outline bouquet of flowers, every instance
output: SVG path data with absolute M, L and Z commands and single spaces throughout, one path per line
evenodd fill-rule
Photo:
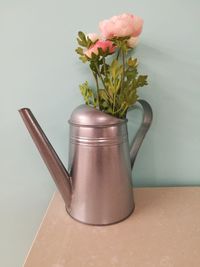
M 137 89 L 147 84 L 147 75 L 139 75 L 137 70 L 138 64 L 137 59 L 132 57 L 130 53 L 138 43 L 138 38 L 142 31 L 143 21 L 140 17 L 130 14 L 123 14 L 118 16 L 114 16 L 107 20 L 101 21 L 99 24 L 101 34 L 93 33 L 85 34 L 80 31 L 77 39 L 79 46 L 76 51 L 79 55 L 80 60 L 84 63 L 88 63 L 97 87 L 94 89 L 90 87 L 88 81 L 80 85 L 80 90 L 84 98 L 86 104 L 119 118 L 125 118 L 128 108 L 134 104 L 138 100 Z

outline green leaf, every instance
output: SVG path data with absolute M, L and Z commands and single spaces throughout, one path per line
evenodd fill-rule
M 115 58 L 112 62 L 109 70 L 112 77 L 114 80 L 116 78 L 116 74 L 118 65 L 118 62 Z
M 132 81 L 136 78 L 137 74 L 138 74 L 137 69 L 132 69 L 128 68 L 125 72 L 125 76 L 127 80 L 127 81 L 131 82 Z
M 107 104 L 109 101 L 109 99 L 104 89 L 100 89 L 99 91 L 99 95 L 101 102 L 102 100 L 106 101 Z
M 149 76 L 145 75 L 139 75 L 136 82 L 137 86 L 138 87 L 142 87 L 148 84 L 147 81 L 147 77 Z
M 79 30 L 78 35 L 79 39 L 82 40 L 86 45 L 87 43 L 87 39 L 84 33 L 80 31 Z
M 84 55 L 82 56 L 80 56 L 79 59 L 84 63 L 86 63 L 88 60 L 86 56 Z
M 78 47 L 75 51 L 78 53 L 76 54 L 83 55 L 84 55 L 83 50 L 81 47 Z
M 83 32 L 79 31 L 78 34 L 78 36 L 77 41 L 79 45 L 87 48 L 91 45 L 91 41 L 88 37 L 87 39 L 85 35 Z
M 94 107 L 96 107 L 98 105 L 98 101 L 96 96 L 92 89 L 89 86 L 87 80 L 86 82 L 82 84 L 78 87 L 80 87 L 81 94 L 83 95 L 84 99 L 86 105 L 90 105 Z
M 87 47 L 85 41 L 84 43 L 81 39 L 77 38 L 77 41 L 80 46 Z
M 101 66 L 101 70 L 100 68 L 101 75 L 102 73 L 105 77 L 106 76 L 109 70 L 110 65 L 109 67 L 109 65 L 105 63 L 105 66 L 104 64 L 102 65 Z

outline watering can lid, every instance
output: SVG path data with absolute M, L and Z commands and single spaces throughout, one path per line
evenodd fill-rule
M 117 118 L 104 112 L 99 110 L 99 109 L 94 108 L 87 105 L 80 105 L 73 111 L 70 118 L 69 123 L 73 124 L 89 126 L 102 126 L 118 124 L 125 122 L 127 120 Z

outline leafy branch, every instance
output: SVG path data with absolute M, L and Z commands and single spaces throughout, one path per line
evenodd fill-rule
M 114 37 L 108 41 L 113 43 L 114 48 L 109 46 L 105 49 L 101 42 L 101 46 L 98 47 L 98 40 L 93 41 L 82 32 L 79 31 L 77 41 L 79 46 L 76 51 L 81 61 L 85 63 L 88 62 L 94 78 L 96 86 L 94 90 L 90 88 L 87 81 L 80 86 L 80 90 L 86 104 L 99 109 L 107 113 L 120 118 L 125 118 L 128 108 L 134 104 L 138 98 L 138 88 L 142 87 L 148 84 L 147 81 L 147 75 L 138 75 L 138 62 L 136 58 L 129 57 L 127 60 L 127 55 L 130 50 L 132 50 L 128 45 L 129 36 L 125 37 Z

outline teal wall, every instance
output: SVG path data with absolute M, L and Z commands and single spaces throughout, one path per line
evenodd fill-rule
M 140 90 L 140 96 L 151 103 L 154 113 L 154 119 L 152 127 L 140 151 L 135 164 L 133 177 L 135 186 L 200 185 L 200 164 L 199 160 L 200 150 L 200 94 L 199 83 L 200 61 L 200 21 L 199 17 L 200 1 L 196 0 L 174 0 L 162 1 L 158 0 L 120 1 L 103 0 L 99 1 L 29 0 L 0 0 L 0 125 L 0 225 L 0 266 L 7 267 L 20 267 L 26 254 L 53 192 L 55 188 L 46 169 L 37 152 L 17 112 L 20 107 L 27 106 L 31 108 L 40 122 L 64 162 L 67 163 L 67 139 L 68 131 L 67 120 L 73 108 L 83 102 L 79 92 L 78 85 L 83 81 L 91 78 L 87 67 L 79 62 L 74 52 L 76 45 L 76 34 L 80 29 L 86 32 L 96 31 L 99 20 L 124 12 L 132 12 L 144 18 L 144 30 L 136 54 L 140 61 L 140 71 L 149 75 L 149 86 Z M 139 115 L 130 114 L 129 128 L 132 132 Z

